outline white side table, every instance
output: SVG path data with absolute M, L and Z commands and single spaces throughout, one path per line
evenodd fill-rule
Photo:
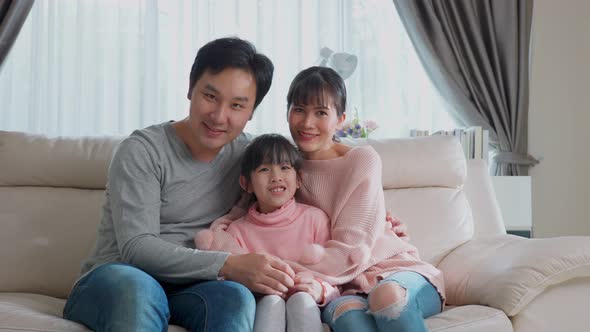
M 492 176 L 492 181 L 496 195 L 502 214 L 507 232 L 511 234 L 519 235 L 527 237 L 533 237 L 533 233 L 531 199 L 531 176 Z

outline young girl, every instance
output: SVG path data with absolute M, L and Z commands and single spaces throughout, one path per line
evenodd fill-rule
M 271 254 L 284 260 L 295 261 L 313 262 L 313 251 L 314 245 L 324 245 L 330 237 L 330 222 L 328 216 L 320 209 L 296 202 L 293 195 L 300 186 L 299 171 L 301 164 L 301 156 L 293 145 L 283 136 L 275 134 L 267 134 L 255 138 L 245 150 L 241 167 L 240 185 L 246 192 L 254 195 L 256 202 L 249 207 L 246 214 L 227 225 L 228 215 L 219 219 L 207 230 L 199 232 L 194 238 L 197 249 L 225 251 L 237 254 L 252 252 Z M 289 297 L 286 302 L 278 296 L 269 295 L 261 299 L 257 306 L 255 325 L 255 331 L 285 331 L 285 322 L 287 331 L 323 331 L 317 304 L 323 305 L 339 295 L 339 290 L 329 284 L 304 273 L 299 273 L 295 280 L 296 284 L 285 297 Z M 242 214 L 239 204 L 230 215 Z M 312 249 L 304 253 L 300 249 L 307 246 Z
M 430 264 L 421 260 L 415 247 L 400 239 L 385 220 L 385 203 L 381 180 L 382 174 L 382 163 L 376 151 L 370 146 L 350 147 L 334 140 L 336 130 L 340 129 L 345 119 L 346 89 L 342 79 L 333 69 L 322 67 L 311 67 L 299 73 L 292 82 L 287 97 L 289 126 L 292 137 L 304 159 L 301 175 L 304 186 L 297 192 L 297 199 L 301 202 L 315 206 L 326 212 L 331 217 L 331 240 L 326 243 L 323 257 L 317 262 L 301 265 L 313 271 L 315 276 L 319 277 L 333 285 L 342 285 L 344 295 L 328 304 L 321 316 L 334 332 L 351 331 L 404 331 L 427 332 L 424 319 L 441 311 L 444 298 L 444 284 L 442 272 Z

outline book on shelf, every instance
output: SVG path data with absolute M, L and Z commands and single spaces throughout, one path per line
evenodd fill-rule
M 487 130 L 483 130 L 482 133 L 482 157 L 488 164 L 489 166 L 489 159 L 488 161 L 489 155 L 489 131 Z
M 458 128 L 451 130 L 440 130 L 433 133 L 430 135 L 441 135 L 457 137 L 462 145 L 466 159 L 483 159 L 488 161 L 489 145 L 489 131 L 479 126 L 472 126 L 474 127 Z M 427 130 L 412 129 L 410 132 L 410 137 L 427 136 L 429 135 Z
M 465 129 L 465 130 L 470 138 L 471 146 L 471 159 L 483 159 L 482 143 L 483 145 L 483 134 L 482 127 L 476 126 L 474 127 L 469 127 Z
M 429 130 L 411 129 L 410 132 L 410 137 L 416 137 L 425 136 L 429 136 Z

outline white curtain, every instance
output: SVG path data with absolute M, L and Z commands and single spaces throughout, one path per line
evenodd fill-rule
M 411 128 L 436 130 L 456 127 L 446 111 L 447 104 L 438 95 L 424 72 L 397 14 L 392 0 L 175 0 L 59 0 L 37 0 L 0 74 L 0 129 L 69 136 L 86 135 L 127 135 L 135 129 L 164 121 L 183 119 L 188 111 L 187 89 L 190 67 L 199 47 L 214 38 L 233 35 L 252 41 L 260 51 L 269 56 L 275 64 L 275 75 L 271 89 L 245 130 L 253 133 L 276 132 L 287 134 L 286 115 L 286 94 L 290 81 L 300 70 L 318 63 L 320 49 L 326 46 L 337 52 L 346 52 L 359 56 L 358 68 L 346 82 L 349 90 L 349 118 L 357 108 L 361 120 L 375 120 L 380 126 L 370 137 L 393 137 L 406 136 Z

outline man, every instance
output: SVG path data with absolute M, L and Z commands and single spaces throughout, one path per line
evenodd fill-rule
M 73 288 L 64 310 L 64 317 L 83 324 L 96 331 L 167 331 L 168 321 L 192 331 L 250 331 L 253 327 L 255 302 L 251 291 L 282 296 L 293 284 L 294 273 L 287 264 L 276 258 L 259 254 L 233 255 L 195 250 L 192 239 L 199 229 L 207 228 L 213 220 L 223 215 L 233 206 L 239 195 L 239 160 L 249 138 L 241 132 L 270 88 L 274 67 L 267 57 L 258 53 L 249 42 L 236 38 L 222 38 L 208 43 L 199 50 L 191 69 L 189 89 L 190 113 L 183 121 L 164 123 L 136 131 L 121 143 L 111 162 L 102 217 L 94 252 L 84 263 L 81 277 Z

